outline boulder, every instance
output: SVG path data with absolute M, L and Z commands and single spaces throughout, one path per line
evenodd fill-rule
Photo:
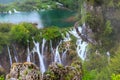
M 82 80 L 82 66 L 80 62 L 79 61 L 75 61 L 72 65 L 71 63 L 71 66 L 64 66 L 60 64 L 54 63 L 52 63 L 49 67 L 48 71 L 45 72 L 43 76 L 43 80 Z
M 41 80 L 41 76 L 39 68 L 34 64 L 30 62 L 27 62 L 23 63 L 13 63 L 11 69 L 10 68 L 10 73 L 6 75 L 6 80 Z

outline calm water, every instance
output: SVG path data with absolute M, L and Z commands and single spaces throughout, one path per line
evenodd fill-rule
M 17 0 L 0 0 L 0 3 L 4 4 L 16 1 L 19 1 Z
M 16 12 L 12 13 L 14 12 L 11 13 L 11 11 L 9 11 L 6 13 L 0 13 L 0 22 L 6 22 L 13 23 L 17 24 L 15 23 L 25 22 L 38 23 L 38 26 L 41 27 L 57 26 L 62 27 L 68 27 L 73 25 L 74 21 L 69 21 L 70 16 L 71 17 L 75 17 L 74 16 L 75 13 L 71 11 L 67 10 L 59 9 L 55 10 L 43 10 L 39 11 L 25 12 L 21 12 L 14 10 Z

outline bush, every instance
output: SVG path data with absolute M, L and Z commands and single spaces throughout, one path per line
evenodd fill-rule
M 111 59 L 110 66 L 110 67 L 113 73 L 118 74 L 120 73 L 120 45 Z
M 32 37 L 34 37 L 37 31 L 37 29 L 33 24 L 25 23 L 20 23 L 22 24 L 15 25 L 12 27 L 11 32 L 11 38 L 12 38 L 14 42 L 20 43 L 24 45 L 27 45 L 27 40 L 32 40 Z
M 0 80 L 5 80 L 4 76 L 2 76 L 4 75 L 0 76 Z
M 114 75 L 116 74 L 112 74 L 111 79 L 112 80 L 120 80 L 120 74 Z
M 45 38 L 47 40 L 51 40 L 60 39 L 62 37 L 60 31 L 61 30 L 57 27 L 48 27 L 50 28 L 45 28 L 41 30 L 42 34 L 42 38 Z

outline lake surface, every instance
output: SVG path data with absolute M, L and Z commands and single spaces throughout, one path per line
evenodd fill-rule
M 9 11 L 4 13 L 0 13 L 0 22 L 11 23 L 17 24 L 18 23 L 24 22 L 37 23 L 39 28 L 44 27 L 54 26 L 65 27 L 73 26 L 74 22 L 74 20 L 71 20 L 71 17 L 74 17 L 75 14 L 76 13 L 68 10 L 59 9 L 49 10 L 32 11 L 30 12 L 22 12 L 16 11 L 14 8 L 14 12 Z
M 15 1 L 19 1 L 17 0 L 0 0 L 0 3 L 3 4 L 10 3 Z

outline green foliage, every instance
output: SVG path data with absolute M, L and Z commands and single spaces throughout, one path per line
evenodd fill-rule
M 113 57 L 112 59 L 111 57 L 110 67 L 113 73 L 118 74 L 120 73 L 120 48 L 119 46 L 115 53 Z
M 96 70 L 92 70 L 90 71 L 84 70 L 83 79 L 81 80 L 95 80 L 95 79 L 97 72 Z
M 0 80 L 5 80 L 4 76 L 2 74 L 0 77 Z
M 105 29 L 103 33 L 104 36 L 108 36 L 112 33 L 112 29 L 111 22 L 109 21 L 107 21 L 105 25 Z
M 0 23 L 0 32 L 5 33 L 5 32 L 9 32 L 11 28 L 12 24 L 8 23 Z
M 52 39 L 56 40 L 54 39 L 60 39 L 62 37 L 60 31 L 61 30 L 57 27 L 48 27 L 50 28 L 45 28 L 41 30 L 42 34 L 42 38 L 45 38 L 47 40 L 54 40 Z
M 39 0 L 24 0 L 20 1 L 16 1 L 8 4 L 0 4 L 0 12 L 5 12 L 11 10 L 13 13 L 13 9 L 15 9 L 21 11 L 31 11 L 41 9 L 49 9 L 48 5 L 52 7 L 50 8 L 57 8 L 56 4 L 54 3 L 56 2 L 46 1 L 46 2 Z
M 10 33 L 9 32 L 11 28 L 12 24 L 6 23 L 0 23 L 0 50 L 1 52 L 2 48 L 10 43 Z
M 112 74 L 111 79 L 112 80 L 120 80 L 120 74 L 114 75 L 116 74 Z
M 110 80 L 111 69 L 110 71 L 109 67 L 104 67 L 103 70 L 102 68 L 100 72 L 96 74 L 95 80 Z
M 72 0 L 57 0 L 61 3 L 64 4 L 67 8 L 71 9 L 75 9 L 74 10 L 78 8 L 79 4 L 78 3 L 79 0 L 74 0 L 76 1 Z
M 103 4 L 104 0 L 86 0 L 88 1 L 92 4 L 96 6 L 101 5 Z
M 27 45 L 27 40 L 32 40 L 32 38 L 35 34 L 37 30 L 35 26 L 31 24 L 27 23 L 20 23 L 22 24 L 15 25 L 12 27 L 11 32 L 11 37 L 13 40 L 14 41 L 18 43 L 20 43 L 24 45 Z
M 4 33 L 3 33 L 0 32 L 0 47 L 2 50 L 2 46 L 6 46 L 9 42 L 9 35 Z
M 87 17 L 86 21 L 88 25 L 89 25 L 92 30 L 94 34 L 95 35 L 90 38 L 93 38 L 97 43 L 96 48 L 103 50 L 101 51 L 106 51 L 110 49 L 113 42 L 112 40 L 113 36 L 112 37 L 113 32 L 112 25 L 111 27 L 111 22 L 109 21 L 104 21 L 103 16 L 100 15 L 94 16 L 93 13 L 87 13 Z
M 100 54 L 102 53 L 97 52 L 96 53 L 92 53 L 88 56 L 89 58 L 89 60 L 87 61 L 85 61 L 86 67 L 86 69 L 91 70 L 97 69 L 95 70 L 100 71 L 103 67 L 107 66 L 108 62 L 107 61 L 107 57 L 103 55 Z

